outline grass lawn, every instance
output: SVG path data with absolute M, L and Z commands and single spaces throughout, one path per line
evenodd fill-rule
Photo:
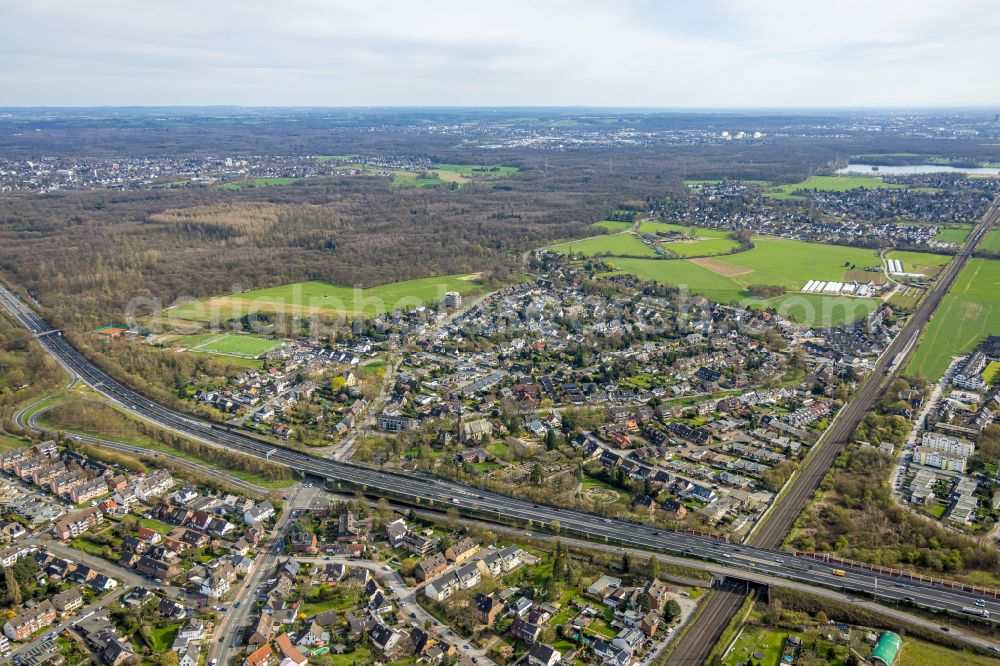
M 992 361 L 987 365 L 982 374 L 983 379 L 989 384 L 993 384 L 1000 380 L 1000 361 Z
M 104 546 L 93 542 L 83 537 L 76 537 L 68 543 L 70 547 L 95 556 L 102 556 Z
M 4 451 L 28 446 L 31 442 L 27 440 L 23 440 L 6 434 L 0 433 L 0 451 Z
M 622 492 L 610 484 L 600 480 L 601 479 L 596 479 L 588 474 L 583 476 L 583 490 L 588 490 L 591 488 L 602 488 L 606 490 L 611 490 L 617 493 Z
M 362 366 L 365 370 L 373 372 L 385 369 L 386 365 L 386 361 L 383 359 L 376 359 L 363 364 Z
M 139 523 L 141 527 L 152 529 L 163 536 L 166 536 L 176 528 L 174 526 L 156 519 L 146 518 L 139 518 Z
M 618 232 L 626 230 L 632 227 L 634 225 L 629 222 L 606 220 L 604 221 L 597 222 L 590 226 L 594 226 L 601 227 L 613 232 Z
M 501 442 L 496 442 L 491 444 L 486 447 L 486 451 L 495 457 L 502 459 L 506 454 L 508 450 L 508 446 Z
M 170 649 L 181 625 L 178 623 L 151 629 L 151 634 L 154 644 L 156 652 L 163 652 Z
M 615 256 L 636 256 L 653 257 L 658 256 L 653 248 L 643 242 L 636 236 L 629 232 L 621 233 L 567 242 L 552 246 L 548 249 L 569 253 L 578 256 L 596 256 L 600 255 Z
M 998 253 L 1000 253 L 1000 229 L 994 229 L 987 232 L 977 245 L 977 249 Z
M 729 666 L 745 663 L 755 653 L 760 653 L 764 655 L 763 659 L 753 661 L 764 666 L 777 666 L 779 662 L 783 645 L 787 632 L 781 631 L 770 631 L 764 628 L 753 625 L 747 625 L 734 645 L 732 650 L 723 658 L 723 663 Z
M 353 652 L 340 655 L 334 654 L 330 654 L 330 662 L 332 666 L 352 666 L 373 663 L 370 649 L 360 645 L 358 645 Z
M 903 666 L 979 666 L 996 665 L 997 661 L 994 657 L 978 655 L 968 651 L 963 651 L 947 648 L 912 638 L 906 638 L 897 663 Z
M 468 275 L 450 275 L 395 282 L 364 289 L 317 281 L 308 281 L 217 297 L 183 305 L 167 311 L 167 316 L 185 320 L 221 323 L 248 313 L 266 311 L 300 315 L 359 316 L 372 316 L 399 308 L 411 309 L 443 298 L 446 291 L 454 291 L 469 294 L 483 291 L 483 285 Z
M 805 180 L 798 183 L 782 185 L 766 190 L 765 195 L 778 199 L 803 198 L 793 193 L 800 190 L 836 191 L 841 192 L 859 188 L 870 189 L 882 189 L 886 188 L 899 189 L 905 187 L 898 184 L 884 183 L 880 177 L 858 176 L 848 176 L 812 176 Z
M 251 335 L 237 334 L 225 334 L 203 343 L 194 349 L 213 353 L 255 357 L 261 356 L 281 346 L 281 341 L 266 339 Z
M 916 349 L 908 365 L 909 372 L 934 380 L 940 377 L 948 366 L 951 356 L 971 351 L 986 335 L 1000 331 L 1000 260 L 970 259 L 946 296 L 921 336 Z
M 273 177 L 271 178 L 255 178 L 244 180 L 230 182 L 220 185 L 222 189 L 236 190 L 251 187 L 281 186 L 294 184 L 302 181 L 302 178 L 282 177 Z

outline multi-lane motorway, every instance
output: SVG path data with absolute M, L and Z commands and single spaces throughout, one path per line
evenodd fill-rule
M 849 571 L 847 576 L 835 576 L 829 566 L 772 549 L 745 546 L 698 535 L 657 529 L 651 526 L 600 517 L 581 512 L 534 504 L 528 501 L 441 480 L 397 475 L 318 457 L 263 441 L 229 428 L 174 411 L 151 401 L 120 383 L 95 366 L 10 292 L 0 286 L 0 302 L 37 336 L 38 341 L 70 371 L 95 389 L 137 416 L 160 426 L 196 439 L 274 461 L 313 476 L 358 485 L 375 494 L 382 493 L 425 505 L 449 506 L 487 516 L 494 515 L 505 522 L 514 520 L 526 525 L 548 525 L 557 520 L 563 531 L 580 534 L 597 541 L 607 540 L 691 558 L 694 567 L 699 559 L 710 559 L 745 571 L 747 579 L 752 580 L 764 575 L 782 577 L 802 582 L 854 590 L 900 600 L 908 597 L 929 607 L 958 611 L 980 598 L 988 610 L 1000 614 L 1000 599 L 992 595 L 949 589 L 927 583 L 882 575 Z

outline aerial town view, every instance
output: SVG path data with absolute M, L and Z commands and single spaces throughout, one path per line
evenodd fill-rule
M 995 67 L 1000 8 L 990 3 L 843 3 L 835 16 L 808 3 L 507 3 L 248 3 L 230 6 L 184 1 L 136 4 L 11 3 L 0 25 L 0 271 L 0 665 L 29 666 L 345 666 L 374 664 L 492 666 L 980 666 L 1000 663 L 1000 88 Z

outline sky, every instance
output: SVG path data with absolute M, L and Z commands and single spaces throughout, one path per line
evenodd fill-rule
M 484 2 L 473 0 L 267 0 L 99 0 L 0 0 L 0 106 L 242 105 L 247 106 L 557 106 L 741 108 L 750 107 L 946 107 L 999 105 L 1000 3 L 995 0 L 659 0 L 512 0 Z

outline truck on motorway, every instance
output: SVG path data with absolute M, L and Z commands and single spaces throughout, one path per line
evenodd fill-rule
M 833 575 L 842 577 L 846 576 L 846 574 L 844 570 L 840 569 L 833 569 L 832 572 Z
M 963 607 L 961 612 L 968 614 L 986 618 L 990 618 L 990 613 L 988 609 L 977 607 Z

